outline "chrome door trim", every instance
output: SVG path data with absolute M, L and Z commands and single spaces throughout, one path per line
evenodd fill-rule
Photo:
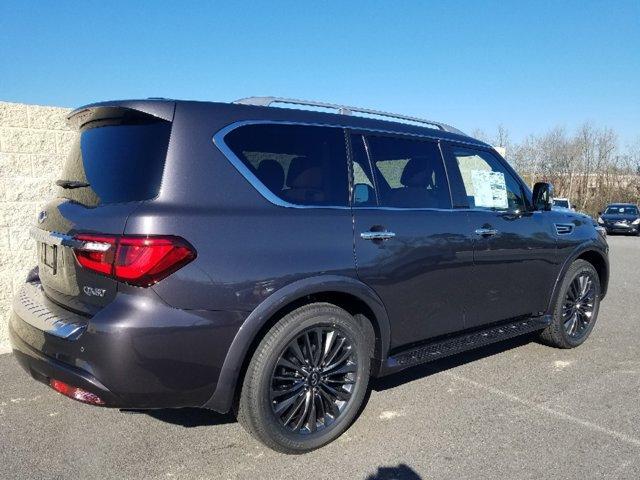
M 360 234 L 361 238 L 365 240 L 387 240 L 395 237 L 397 235 L 393 232 L 389 231 L 367 231 Z
M 494 236 L 498 234 L 498 230 L 494 229 L 484 228 L 479 228 L 474 231 L 476 235 L 484 237 Z

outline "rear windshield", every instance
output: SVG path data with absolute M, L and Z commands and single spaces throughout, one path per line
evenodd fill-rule
M 171 123 L 164 121 L 149 121 L 133 124 L 124 124 L 116 120 L 109 122 L 102 122 L 97 126 L 83 129 L 71 151 L 60 179 L 63 182 L 82 182 L 90 185 L 77 188 L 60 188 L 60 196 L 93 207 L 101 204 L 139 201 L 154 198 L 158 194 L 169 141 Z
M 605 214 L 613 214 L 634 215 L 638 215 L 638 211 L 637 207 L 633 206 L 610 206 L 606 209 Z

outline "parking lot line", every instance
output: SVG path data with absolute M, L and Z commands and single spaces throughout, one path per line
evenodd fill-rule
M 609 429 L 593 423 L 573 416 L 554 409 L 539 403 L 524 399 L 518 396 L 459 375 L 447 371 L 446 375 L 458 381 L 489 392 L 508 400 L 551 415 L 571 423 L 579 425 L 592 431 L 602 433 L 626 443 L 640 448 L 640 439 L 628 435 L 614 430 Z

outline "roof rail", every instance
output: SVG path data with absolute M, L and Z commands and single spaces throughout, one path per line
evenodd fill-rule
M 235 101 L 232 103 L 237 104 L 268 107 L 275 103 L 299 105 L 318 107 L 337 110 L 339 114 L 350 115 L 354 112 L 408 121 L 430 125 L 444 131 L 466 136 L 467 135 L 454 127 L 441 122 L 433 121 L 420 118 L 363 108 L 334 104 L 323 102 L 311 101 L 281 97 L 247 97 Z

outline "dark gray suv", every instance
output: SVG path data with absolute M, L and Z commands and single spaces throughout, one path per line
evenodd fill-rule
M 14 301 L 9 333 L 17 360 L 34 377 L 73 399 L 92 404 L 124 408 L 202 407 L 225 413 L 233 409 L 248 431 L 271 448 L 296 454 L 319 447 L 338 437 L 357 416 L 371 378 L 518 335 L 539 331 L 542 341 L 562 349 L 578 346 L 590 335 L 609 279 L 608 248 L 589 217 L 571 211 L 552 211 L 552 186 L 539 182 L 532 191 L 491 147 L 445 124 L 371 110 L 269 97 L 245 99 L 231 104 L 159 99 L 103 102 L 78 108 L 68 118 L 81 134 L 59 178 L 59 195 L 44 207 L 32 231 L 39 259 Z M 308 109 L 275 108 L 276 101 Z

